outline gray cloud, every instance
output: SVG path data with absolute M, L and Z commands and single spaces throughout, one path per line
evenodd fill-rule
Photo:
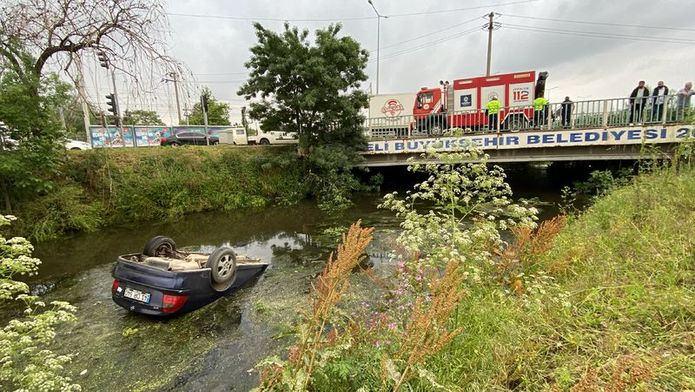
M 660 1 L 638 0 L 607 1 L 603 0 L 541 0 L 522 4 L 456 12 L 382 19 L 380 92 L 407 92 L 445 80 L 483 75 L 485 66 L 486 32 L 482 30 L 483 15 L 491 11 L 499 12 L 502 27 L 493 34 L 493 71 L 501 73 L 528 70 L 550 71 L 551 101 L 563 96 L 600 98 L 626 95 L 641 78 L 653 85 L 662 78 L 671 88 L 680 88 L 686 80 L 692 80 L 695 55 L 691 45 L 576 36 L 545 32 L 516 30 L 512 28 L 544 28 L 579 31 L 595 34 L 691 39 L 691 32 L 575 24 L 516 18 L 507 15 L 527 15 L 535 17 L 693 28 L 691 15 L 695 15 L 695 2 L 664 0 Z M 185 63 L 195 74 L 198 84 L 188 83 L 184 98 L 190 106 L 197 98 L 196 86 L 208 85 L 217 97 L 230 102 L 235 120 L 243 101 L 235 93 L 245 76 L 243 63 L 249 58 L 248 48 L 256 42 L 251 21 L 199 18 L 171 15 L 170 20 L 171 34 L 170 53 Z M 307 0 L 286 1 L 264 0 L 206 1 L 180 0 L 169 2 L 166 9 L 171 13 L 300 19 L 369 17 L 374 15 L 367 1 Z M 380 12 L 387 15 L 507 3 L 513 0 L 471 1 L 443 0 L 425 3 L 413 0 L 373 0 Z M 368 70 L 370 77 L 364 88 L 375 82 L 376 19 L 343 21 L 344 33 L 352 36 L 373 53 Z M 173 116 L 171 90 L 163 87 L 158 91 L 158 109 L 168 121 Z M 405 43 L 398 43 L 477 17 L 481 19 L 452 29 Z M 313 30 L 330 22 L 307 22 L 292 23 Z M 263 21 L 264 26 L 282 30 L 282 21 Z

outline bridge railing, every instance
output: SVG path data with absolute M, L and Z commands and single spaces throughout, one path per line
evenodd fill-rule
M 443 112 L 424 116 L 403 116 L 367 118 L 365 124 L 367 137 L 373 139 L 409 138 L 445 136 L 456 136 L 467 133 L 482 132 L 541 130 L 604 128 L 637 125 L 664 124 L 683 123 L 690 114 L 695 113 L 691 104 L 686 106 L 684 99 L 679 100 L 677 94 L 658 97 L 645 97 L 640 99 L 620 98 L 550 103 L 541 110 L 536 110 L 531 106 L 502 107 L 497 114 L 492 114 L 485 110 L 456 111 L 452 113 Z

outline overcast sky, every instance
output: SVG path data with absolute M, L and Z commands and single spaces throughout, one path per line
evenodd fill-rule
M 682 88 L 684 82 L 695 79 L 695 0 L 531 0 L 441 0 L 435 1 L 409 0 L 372 0 L 380 13 L 390 17 L 381 21 L 381 53 L 380 92 L 415 92 L 419 87 L 436 85 L 439 81 L 484 75 L 487 34 L 482 28 L 484 15 L 492 11 L 502 14 L 495 18 L 502 26 L 494 32 L 492 73 L 500 73 L 533 70 L 550 72 L 548 87 L 551 101 L 562 100 L 566 94 L 576 100 L 626 96 L 642 78 L 652 87 L 661 79 L 672 89 Z M 195 79 L 182 88 L 182 100 L 190 108 L 203 84 L 209 86 L 216 97 L 231 104 L 233 121 L 238 120 L 243 100 L 235 94 L 246 74 L 243 64 L 249 57 L 248 48 L 256 42 L 251 20 L 236 20 L 231 17 L 280 19 L 276 21 L 261 21 L 267 28 L 282 29 L 282 19 L 343 19 L 343 33 L 353 37 L 371 52 L 365 89 L 376 90 L 376 72 L 377 22 L 367 0 L 169 0 L 167 4 L 171 34 L 169 53 L 184 63 L 194 74 Z M 172 86 L 164 85 L 152 95 L 123 97 L 127 102 L 120 107 L 156 109 L 167 123 L 177 122 Z M 639 27 L 574 23 L 525 18 L 519 16 L 632 25 Z M 290 23 L 313 30 L 328 25 L 329 21 L 298 21 Z M 185 16 L 174 14 L 194 14 L 202 17 Z M 681 39 L 691 42 L 666 42 Z M 605 36 L 622 37 L 611 40 Z

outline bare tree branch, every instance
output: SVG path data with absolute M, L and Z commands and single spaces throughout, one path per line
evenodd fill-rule
M 18 61 L 12 58 L 11 43 L 17 43 L 36 59 L 33 68 L 34 75 L 40 77 L 47 67 L 56 70 L 63 69 L 72 78 L 70 66 L 77 55 L 96 54 L 97 50 L 105 52 L 112 66 L 139 83 L 154 76 L 158 78 L 170 71 L 182 73 L 182 66 L 166 53 L 166 44 L 168 24 L 161 0 L 7 0 L 0 8 L 0 55 L 12 65 Z

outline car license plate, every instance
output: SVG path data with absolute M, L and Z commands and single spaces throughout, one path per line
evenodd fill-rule
M 149 303 L 150 299 L 150 293 L 146 293 L 141 291 L 130 288 L 126 288 L 124 292 L 124 297 L 128 298 L 133 299 L 140 302 Z

